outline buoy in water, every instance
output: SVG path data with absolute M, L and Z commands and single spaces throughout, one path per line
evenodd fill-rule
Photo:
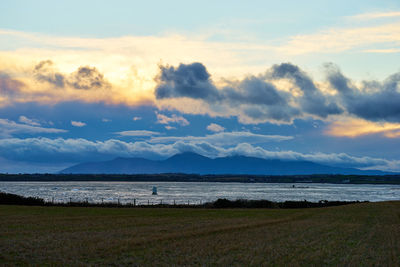
M 157 195 L 158 194 L 157 191 L 157 187 L 154 186 L 152 190 L 152 195 Z

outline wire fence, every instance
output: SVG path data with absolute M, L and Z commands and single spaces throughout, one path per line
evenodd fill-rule
M 137 199 L 135 198 L 130 200 L 126 200 L 119 198 L 115 199 L 111 199 L 101 198 L 97 200 L 93 200 L 88 198 L 76 198 L 70 197 L 66 200 L 67 199 L 57 199 L 54 197 L 45 201 L 49 204 L 58 205 L 74 205 L 107 206 L 111 205 L 114 206 L 139 206 L 137 207 L 144 206 L 199 206 L 204 205 L 208 201 L 190 199 L 192 200 L 173 200 L 169 199 L 167 200 L 163 199 L 159 200 L 149 199 Z

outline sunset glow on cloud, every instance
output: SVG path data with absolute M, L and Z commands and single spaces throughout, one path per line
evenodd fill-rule
M 400 137 L 400 123 L 376 123 L 358 119 L 351 119 L 344 121 L 337 121 L 331 124 L 328 129 L 326 133 L 330 135 L 341 137 L 349 137 L 354 138 L 363 135 L 380 134 L 384 136 L 389 138 L 393 138 Z

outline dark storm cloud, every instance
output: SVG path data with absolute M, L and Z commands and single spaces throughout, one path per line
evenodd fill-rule
M 178 68 L 160 66 L 160 75 L 156 78 L 159 83 L 155 91 L 157 99 L 186 97 L 211 101 L 226 101 L 238 104 L 254 104 L 271 105 L 282 104 L 286 101 L 278 92 L 274 86 L 258 78 L 253 76 L 245 79 L 239 83 L 233 83 L 229 86 L 218 90 L 210 78 L 210 75 L 203 64 L 199 63 L 194 63 L 190 64 L 180 64 Z
M 291 80 L 297 87 L 299 87 L 303 94 L 299 101 L 303 111 L 309 114 L 315 115 L 320 117 L 325 118 L 329 115 L 338 114 L 342 113 L 343 111 L 336 103 L 328 99 L 328 97 L 323 95 L 321 91 L 317 88 L 311 78 L 303 71 L 297 66 L 289 63 L 284 63 L 273 66 L 270 71 L 267 75 L 273 79 L 282 79 L 282 78 Z
M 53 67 L 53 62 L 50 60 L 46 60 L 39 62 L 34 68 L 34 75 L 36 79 L 40 81 L 44 81 L 55 85 L 57 87 L 63 88 L 65 85 L 65 80 L 66 80 L 63 74 L 56 72 Z
M 35 79 L 39 81 L 46 82 L 54 85 L 59 88 L 63 88 L 68 85 L 76 89 L 83 90 L 95 89 L 102 88 L 107 88 L 111 87 L 110 83 L 104 78 L 103 74 L 98 71 L 95 67 L 83 66 L 79 67 L 76 71 L 68 75 L 57 72 L 53 66 L 53 62 L 50 60 L 45 60 L 40 62 L 35 66 L 33 71 Z
M 271 119 L 288 122 L 299 113 L 297 109 L 289 106 L 288 101 L 289 95 L 276 89 L 274 85 L 256 76 L 250 76 L 239 82 L 231 82 L 229 86 L 217 89 L 210 77 L 210 75 L 203 64 L 199 63 L 181 64 L 177 68 L 160 66 L 160 73 L 157 78 L 158 84 L 155 91 L 156 97 L 159 99 L 187 97 L 194 99 L 199 99 L 203 100 L 211 105 L 220 106 L 224 105 L 242 109 L 245 116 L 259 120 Z
M 342 74 L 338 67 L 332 64 L 326 64 L 328 81 L 333 88 L 336 89 L 343 104 L 348 112 L 361 118 L 372 121 L 379 121 L 400 122 L 400 73 L 397 73 L 390 76 L 382 82 L 376 81 L 364 81 L 361 88 L 357 88 L 350 80 Z
M 158 85 L 155 92 L 158 99 L 186 97 L 205 101 L 216 110 L 225 107 L 233 108 L 239 111 L 240 116 L 249 118 L 255 121 L 261 121 L 272 120 L 284 122 L 291 122 L 294 118 L 311 115 L 323 118 L 333 115 L 345 113 L 372 121 L 379 121 L 400 122 L 400 73 L 395 73 L 382 82 L 378 81 L 363 81 L 359 87 L 353 84 L 349 78 L 345 77 L 334 64 L 326 64 L 328 85 L 339 93 L 335 96 L 324 94 L 317 86 L 309 75 L 297 66 L 290 63 L 285 63 L 274 65 L 263 76 L 250 76 L 240 81 L 228 81 L 228 86 L 217 88 L 206 69 L 200 62 L 191 64 L 180 64 L 178 68 L 170 67 L 161 67 L 158 79 Z M 285 79 L 301 90 L 302 96 L 296 97 L 290 93 L 277 89 L 272 82 L 278 79 Z
M 12 78 L 7 74 L 3 72 L 0 72 L 0 97 L 1 95 L 6 96 L 11 96 L 17 94 L 24 85 L 22 82 Z
M 274 105 L 286 105 L 286 95 L 278 92 L 275 86 L 260 79 L 254 76 L 251 76 L 238 83 L 233 87 L 226 87 L 221 90 L 221 94 L 230 102 L 237 104 L 248 104 L 265 105 L 269 106 Z
M 213 101 L 219 98 L 219 94 L 216 88 L 213 84 L 210 78 L 210 75 L 203 64 L 199 63 L 193 63 L 191 64 L 180 64 L 176 69 L 172 66 L 160 66 L 160 73 L 156 80 L 160 83 L 159 84 L 156 89 L 155 94 L 158 99 L 181 97 L 187 97 L 197 99 L 207 99 Z
M 258 120 L 272 119 L 278 121 L 289 122 L 300 113 L 298 109 L 289 105 L 288 100 L 289 102 L 290 94 L 280 91 L 272 84 L 263 80 L 258 77 L 252 76 L 247 78 L 246 78 L 240 82 L 232 84 L 232 87 L 226 87 L 220 90 L 223 99 L 232 107 L 236 107 L 241 106 L 244 115 L 253 119 Z

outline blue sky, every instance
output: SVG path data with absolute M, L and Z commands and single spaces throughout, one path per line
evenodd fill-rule
M 309 160 L 325 164 L 371 169 L 400 171 L 400 155 L 394 148 L 399 147 L 400 129 L 400 5 L 399 1 L 196 1 L 3 1 L 0 6 L 0 172 L 53 172 L 79 162 L 111 159 L 118 156 L 130 157 L 163 158 L 189 150 L 211 157 L 240 155 L 297 160 Z

